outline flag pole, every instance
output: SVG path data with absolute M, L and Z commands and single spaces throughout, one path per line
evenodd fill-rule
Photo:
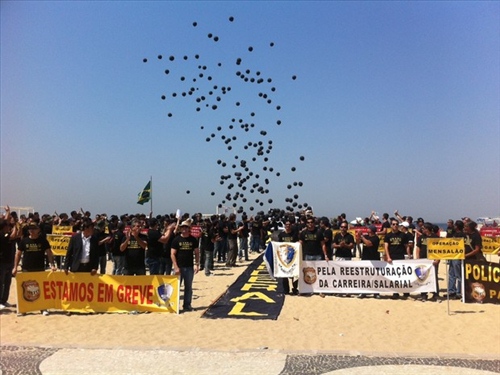
M 150 219 L 153 215 L 153 196 L 152 191 L 153 193 L 152 184 L 152 176 L 150 176 L 150 207 Z

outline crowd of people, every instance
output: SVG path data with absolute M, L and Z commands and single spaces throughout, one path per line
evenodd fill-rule
M 293 214 L 275 208 L 266 213 L 262 211 L 250 217 L 244 213 L 238 221 L 236 214 L 222 215 L 180 214 L 174 213 L 165 215 L 125 214 L 120 216 L 99 214 L 92 218 L 89 211 L 73 211 L 68 215 L 64 213 L 18 215 L 7 206 L 0 220 L 1 241 L 0 250 L 0 310 L 13 305 L 8 302 L 11 282 L 20 268 L 22 272 L 32 272 L 61 269 L 65 272 L 87 272 L 91 274 L 105 274 L 107 261 L 112 260 L 113 264 L 112 275 L 179 275 L 184 285 L 183 310 L 191 311 L 193 276 L 201 270 L 209 277 L 216 266 L 234 267 L 238 261 L 249 261 L 249 252 L 259 253 L 263 251 L 269 239 L 282 242 L 301 242 L 303 260 L 337 260 L 347 261 L 358 257 L 362 260 L 384 260 L 390 263 L 394 260 L 427 257 L 427 238 L 440 237 L 440 228 L 419 217 L 414 224 L 412 216 L 402 216 L 395 210 L 393 217 L 385 212 L 380 219 L 373 211 L 369 217 L 348 222 L 344 213 L 332 219 L 325 217 L 316 218 L 310 208 Z M 467 218 L 460 220 L 449 220 L 446 229 L 446 237 L 461 237 L 465 239 L 467 258 L 483 259 L 481 237 L 474 222 Z M 71 227 L 72 234 L 65 257 L 54 257 L 47 239 L 54 226 Z M 449 274 L 448 297 L 461 299 L 461 261 L 449 261 Z M 292 280 L 282 279 L 283 293 L 298 294 L 297 280 Z M 436 300 L 440 297 L 438 288 L 430 298 L 424 292 L 419 298 L 423 301 Z M 384 252 L 379 251 L 380 240 L 384 245 Z M 434 261 L 436 274 L 440 261 Z M 393 294 L 393 299 L 402 298 L 397 294 Z M 348 229 L 355 229 L 354 236 Z

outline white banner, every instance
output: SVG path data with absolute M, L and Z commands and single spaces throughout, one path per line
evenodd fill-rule
M 428 259 L 417 259 L 395 261 L 391 264 L 381 261 L 301 261 L 300 265 L 299 288 L 300 293 L 402 293 L 435 292 L 437 283 L 433 261 Z
M 301 257 L 301 244 L 297 242 L 298 243 L 278 242 L 271 242 L 273 250 L 274 277 L 280 278 L 293 277 L 299 277 L 299 264 Z

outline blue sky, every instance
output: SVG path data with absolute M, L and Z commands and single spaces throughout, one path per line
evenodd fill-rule
M 81 207 L 94 213 L 149 212 L 149 204 L 137 206 L 137 196 L 152 175 L 154 214 L 182 211 L 212 213 L 219 203 L 241 206 L 249 214 L 275 207 L 310 204 L 318 215 L 335 216 L 344 211 L 349 218 L 369 215 L 370 211 L 408 214 L 437 222 L 464 216 L 499 216 L 500 208 L 500 2 L 38 2 L 1 1 L 1 205 L 32 206 L 41 213 L 68 212 Z M 245 82 L 238 71 L 248 78 L 264 78 L 264 83 Z M 232 138 L 230 151 L 221 136 Z M 234 172 L 241 172 L 246 181 L 237 180 Z M 263 155 L 255 154 L 262 141 Z M 232 176 L 220 184 L 222 175 Z M 249 192 L 260 188 L 269 193 Z M 239 165 L 245 159 L 248 171 Z

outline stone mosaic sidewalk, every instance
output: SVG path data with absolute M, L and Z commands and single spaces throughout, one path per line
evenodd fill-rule
M 368 375 L 377 374 L 398 375 L 402 374 L 409 375 L 453 374 L 462 375 L 482 375 L 500 373 L 500 359 L 491 359 L 439 357 L 383 356 L 379 355 L 299 354 L 276 352 L 266 350 L 225 352 L 194 349 L 190 351 L 162 350 L 147 349 L 141 350 L 114 348 L 116 349 L 82 349 L 9 346 L 0 346 L 0 375 L 20 375 L 27 374 L 58 375 L 80 373 L 105 374 L 156 374 L 160 373 L 171 374 L 214 374 L 227 375 L 231 374 L 288 375 L 318 375 L 322 374 L 339 375 Z

